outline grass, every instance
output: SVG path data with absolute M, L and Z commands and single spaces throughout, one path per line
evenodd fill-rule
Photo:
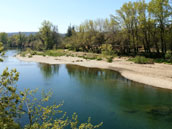
M 49 50 L 45 52 L 46 55 L 51 56 L 57 57 L 58 56 L 65 56 L 66 54 L 67 53 L 63 50 Z
M 152 59 L 141 56 L 137 56 L 134 58 L 130 58 L 129 61 L 133 61 L 134 63 L 141 64 L 154 64 L 154 60 Z
M 74 57 L 78 57 L 88 60 L 95 60 L 100 61 L 106 59 L 109 63 L 113 62 L 113 60 L 114 56 L 105 55 L 103 54 L 87 53 L 80 53 L 67 50 L 60 49 L 56 50 L 52 50 L 40 51 L 34 51 L 30 49 L 28 49 L 25 51 L 20 53 L 20 54 L 22 57 L 26 57 L 26 55 L 30 55 L 27 57 L 31 58 L 34 55 L 49 56 L 57 57 L 60 56 Z
M 20 53 L 21 56 L 24 57 L 28 54 L 32 55 L 30 56 L 36 55 L 47 56 L 45 55 L 50 56 L 55 56 L 53 57 L 61 56 L 65 56 L 66 54 L 66 52 L 65 51 L 60 49 L 61 50 L 53 50 L 41 51 L 37 51 L 27 50 L 23 52 Z
M 96 56 L 92 56 L 86 55 L 88 56 L 83 56 L 84 59 L 89 60 L 96 60 L 97 57 Z
M 61 56 L 74 57 L 78 57 L 88 60 L 96 60 L 98 61 L 105 60 L 110 63 L 114 62 L 113 61 L 113 58 L 118 56 L 115 54 L 111 55 L 101 54 L 90 53 L 80 52 L 76 52 L 68 50 L 60 49 L 54 50 L 38 51 L 34 51 L 30 49 L 27 49 L 27 50 L 20 53 L 20 54 L 22 57 L 26 57 L 28 54 L 30 59 L 33 55 L 40 55 L 45 57 L 46 56 L 51 56 L 56 57 Z M 131 58 L 128 60 L 138 64 L 154 64 L 154 62 L 159 63 L 172 64 L 172 57 L 171 53 L 167 53 L 165 56 L 165 59 L 161 58 L 155 59 L 147 58 L 143 56 L 136 56 L 135 58 Z
M 164 59 L 160 58 L 162 59 L 155 59 L 154 61 L 157 63 L 163 63 L 168 64 L 172 64 L 172 59 Z

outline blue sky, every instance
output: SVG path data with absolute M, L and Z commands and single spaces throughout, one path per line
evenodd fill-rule
M 128 0 L 0 0 L 0 32 L 16 32 L 21 31 L 23 32 L 38 31 L 41 25 L 42 21 L 47 20 L 51 21 L 54 25 L 57 25 L 60 33 L 65 33 L 67 29 L 67 28 L 70 24 L 74 25 L 78 25 L 84 21 L 88 19 L 92 19 L 105 18 L 109 17 L 110 14 L 115 14 L 115 10 L 119 9 L 122 5 L 124 3 L 130 1 Z M 148 1 L 150 0 L 145 0 Z

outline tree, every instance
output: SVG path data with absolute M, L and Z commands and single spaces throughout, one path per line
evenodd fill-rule
M 25 34 L 20 32 L 19 33 L 16 37 L 16 42 L 17 40 L 16 44 L 17 42 L 18 48 L 19 48 L 23 49 L 24 48 L 24 44 L 27 42 L 27 38 Z
M 19 77 L 19 73 L 15 70 L 13 70 L 10 72 L 8 72 L 8 69 L 5 69 L 0 77 L 0 95 L 1 93 L 0 100 L 0 127 L 3 128 L 15 128 L 13 129 L 19 128 L 19 124 L 15 123 L 14 118 L 17 118 L 19 114 L 19 110 L 21 107 L 20 103 L 19 105 L 20 98 L 18 94 L 16 92 L 16 88 L 15 84 Z M 10 85 L 14 84 L 13 85 L 13 86 Z
M 4 55 L 6 53 L 2 53 L 3 49 L 4 49 L 3 44 L 4 43 L 0 42 L 0 57 Z M 0 58 L 0 62 L 2 62 L 4 60 Z
M 7 45 L 8 41 L 8 34 L 4 32 L 2 33 L 0 33 L 0 42 L 1 42 L 5 45 Z
M 70 120 L 68 116 L 67 118 L 65 111 L 64 113 L 60 108 L 63 104 L 63 103 L 56 105 L 57 104 L 46 106 L 42 106 L 48 101 L 51 96 L 52 92 L 42 92 L 42 96 L 40 100 L 34 97 L 34 93 L 35 94 L 37 90 L 32 90 L 26 89 L 23 91 L 18 91 L 16 83 L 17 82 L 19 78 L 19 74 L 15 69 L 10 72 L 9 73 L 8 68 L 6 68 L 0 77 L 0 127 L 4 129 L 12 128 L 15 129 L 21 129 L 20 125 L 16 121 L 16 119 L 22 119 L 22 115 L 24 114 L 28 115 L 28 124 L 23 127 L 26 129 L 30 129 L 41 128 L 50 129 L 50 128 L 54 129 L 58 128 L 59 129 L 63 129 L 66 127 L 70 127 L 71 129 L 75 129 L 77 128 L 82 129 L 86 129 L 84 128 L 91 129 L 98 128 L 103 124 L 101 123 L 97 125 L 93 125 L 90 123 L 90 119 L 89 117 L 88 122 L 79 124 L 78 117 L 75 112 Z M 58 114 L 62 114 L 61 117 L 55 119 L 52 117 Z
M 48 21 L 44 21 L 42 24 L 42 26 L 39 30 L 39 32 L 40 38 L 45 47 L 45 49 L 51 49 L 55 46 L 53 45 L 58 45 L 60 43 L 60 39 L 59 39 L 60 37 L 58 33 L 58 31 L 57 27 L 53 25 L 53 24 Z
M 149 4 L 149 5 L 148 9 L 151 14 L 155 20 L 156 22 L 156 26 L 158 26 L 160 35 L 161 49 L 163 55 L 165 55 L 166 51 L 167 51 L 167 45 L 165 40 L 166 26 L 168 23 L 169 22 L 168 19 L 171 14 L 170 8 L 171 9 L 169 2 L 169 0 L 152 0 Z
M 75 31 L 75 27 L 73 25 L 73 27 L 70 25 L 67 30 L 66 38 L 67 37 L 71 37 L 73 32 Z

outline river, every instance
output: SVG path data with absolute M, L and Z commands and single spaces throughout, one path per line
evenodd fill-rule
M 105 70 L 89 68 L 82 67 L 74 65 L 53 65 L 43 64 L 32 62 L 25 62 L 21 61 L 13 56 L 18 52 L 15 50 L 8 50 L 4 58 L 4 62 L 0 63 L 0 74 L 7 67 L 10 69 L 16 68 L 20 74 L 20 78 L 18 82 L 18 86 L 19 90 L 23 90 L 25 88 L 36 89 L 36 88 L 47 90 L 45 91 L 52 89 L 53 93 L 52 97 L 48 103 L 50 105 L 55 102 L 58 103 L 64 101 L 63 110 L 70 116 L 75 112 L 77 113 L 81 122 L 86 122 L 88 117 L 92 117 L 92 123 L 97 124 L 103 122 L 101 129 L 172 129 L 172 91 L 163 89 L 156 88 L 142 84 L 137 83 L 124 78 L 117 72 L 109 70 Z M 26 117 L 21 124 L 23 124 L 28 121 Z

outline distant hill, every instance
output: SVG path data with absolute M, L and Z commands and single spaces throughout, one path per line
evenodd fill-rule
M 26 35 L 27 36 L 31 35 L 32 33 L 34 35 L 38 32 L 20 32 Z M 10 36 L 11 36 L 19 34 L 19 32 L 10 32 L 12 33 L 7 33 L 9 37 Z
M 32 35 L 30 34 L 34 35 L 39 32 L 20 32 L 26 35 L 27 36 Z M 10 32 L 12 33 L 7 33 L 9 37 L 10 36 L 17 35 L 19 32 Z M 65 37 L 66 34 L 59 34 L 63 37 Z

